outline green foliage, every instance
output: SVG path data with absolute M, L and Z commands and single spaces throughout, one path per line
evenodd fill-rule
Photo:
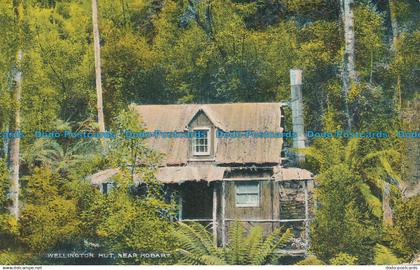
M 405 199 L 401 199 L 397 201 L 394 214 L 395 221 L 394 226 L 388 227 L 386 229 L 387 235 L 392 247 L 398 256 L 404 259 L 404 262 L 408 262 L 419 252 L 420 242 L 419 238 L 420 236 L 420 222 L 418 218 L 420 213 L 419 207 L 420 201 L 420 196 L 418 195 L 413 197 Z
M 375 242 L 381 238 L 379 232 L 382 221 L 382 192 L 385 182 L 392 178 L 391 183 L 396 184 L 401 181 L 399 174 L 396 170 L 400 156 L 399 152 L 393 149 L 374 151 L 372 146 L 364 140 L 352 139 L 345 144 L 338 139 L 317 139 L 312 146 L 304 150 L 308 157 L 309 162 L 315 170 L 319 170 L 320 174 L 317 179 L 319 186 L 315 193 L 321 207 L 317 212 L 312 228 L 311 239 L 312 250 L 321 260 L 332 262 L 340 252 L 357 258 L 357 263 L 372 263 L 374 254 L 373 253 Z M 330 126 L 334 129 L 334 122 L 327 119 Z M 386 140 L 383 140 L 382 144 L 386 145 Z
M 263 227 L 255 226 L 250 229 L 249 233 L 245 234 L 245 228 L 240 222 L 236 221 L 229 228 L 229 243 L 225 248 L 217 247 L 213 241 L 212 236 L 206 227 L 198 223 L 186 224 L 180 222 L 173 232 L 174 237 L 179 242 L 179 246 L 177 253 L 181 262 L 189 264 L 220 265 L 224 264 L 237 265 L 249 264 L 254 265 L 258 265 L 269 264 L 274 257 L 278 255 L 277 250 L 289 241 L 293 234 L 289 229 L 284 232 L 277 228 L 267 236 L 263 236 Z
M 57 176 L 53 174 L 50 168 L 45 167 L 43 168 L 36 168 L 33 175 L 28 178 L 28 187 L 26 190 L 26 201 L 19 220 L 19 226 L 20 236 L 24 243 L 26 243 L 35 254 L 41 254 L 53 248 L 60 243 L 72 242 L 80 232 L 79 228 L 80 222 L 78 217 L 76 200 L 68 199 L 62 195 L 63 189 Z
M 179 244 L 179 248 L 176 251 L 181 262 L 191 264 L 219 265 L 226 264 L 226 262 L 223 257 L 223 251 L 217 248 L 212 239 L 212 235 L 207 230 L 204 226 L 198 223 L 191 223 L 190 225 L 183 223 L 178 223 L 173 232 L 174 237 Z
M 368 206 L 371 210 L 373 215 L 378 218 L 382 218 L 382 210 L 381 197 L 373 192 L 383 190 L 384 183 L 390 176 L 392 183 L 397 184 L 401 182 L 399 172 L 395 170 L 400 159 L 400 153 L 392 148 L 390 149 L 372 152 L 367 151 L 368 145 L 356 138 L 350 139 L 345 146 L 339 139 L 333 138 L 331 139 L 324 139 L 316 140 L 312 146 L 301 151 L 309 156 L 319 169 L 320 174 L 319 181 L 325 178 L 323 175 L 330 172 L 343 165 L 356 176 L 362 179 L 359 183 L 355 183 Z
M 8 180 L 9 174 L 6 166 L 6 162 L 2 159 L 0 159 L 0 212 L 4 212 L 6 205 L 7 201 L 7 197 L 9 185 Z
M 170 234 L 172 225 L 169 221 L 169 215 L 174 211 L 173 206 L 164 202 L 158 198 L 138 196 L 133 195 L 128 189 L 126 185 L 121 184 L 113 189 L 111 193 L 106 196 L 100 194 L 96 194 L 87 208 L 82 214 L 83 229 L 85 238 L 91 242 L 98 244 L 101 252 L 149 251 L 156 253 L 171 253 L 173 248 L 174 241 Z M 165 264 L 173 262 L 171 259 L 149 259 L 137 258 L 130 263 L 140 263 Z
M 295 264 L 298 265 L 324 265 L 325 263 L 317 258 L 316 256 L 312 255 L 309 256 Z
M 353 265 L 357 263 L 357 258 L 348 254 L 344 253 L 340 253 L 330 260 L 330 264 L 335 265 Z
M 289 99 L 289 68 L 300 67 L 304 72 L 305 123 L 309 129 L 341 130 L 344 122 L 343 99 L 339 75 L 344 46 L 339 1 L 313 0 L 249 1 L 101 0 L 99 4 L 99 23 L 101 42 L 104 107 L 107 129 L 129 129 L 135 131 L 143 130 L 129 104 L 242 102 L 283 101 Z M 163 200 L 164 189 L 154 177 L 159 161 L 159 155 L 147 148 L 142 140 L 125 140 L 120 137 L 102 149 L 99 143 L 90 141 L 34 139 L 31 135 L 21 140 L 22 219 L 17 224 L 7 213 L 8 173 L 4 159 L 8 156 L 10 140 L 0 137 L 0 232 L 1 236 L 0 261 L 7 263 L 29 262 L 31 255 L 62 248 L 84 248 L 82 240 L 98 241 L 102 250 L 144 249 L 167 251 L 173 247 L 169 217 L 174 211 L 173 205 Z M 16 55 L 19 48 L 23 50 L 22 130 L 28 134 L 36 130 L 63 130 L 96 131 L 97 127 L 90 2 L 75 0 L 57 1 L 34 0 L 21 2 L 19 20 L 15 15 L 12 1 L 4 1 L 0 7 L 0 131 L 12 129 L 14 121 L 13 78 L 16 73 Z M 418 196 L 405 201 L 393 198 L 395 225 L 382 232 L 382 190 L 385 182 L 393 184 L 392 194 L 398 193 L 395 187 L 403 181 L 399 168 L 403 154 L 398 150 L 400 144 L 392 139 L 350 141 L 330 140 L 314 140 L 306 152 L 310 169 L 319 175 L 319 187 L 316 192 L 320 205 L 314 223 L 312 244 L 315 253 L 323 262 L 349 262 L 357 256 L 357 263 L 374 263 L 375 251 L 390 255 L 378 243 L 388 247 L 406 262 L 418 251 Z M 350 94 L 355 129 L 392 131 L 400 127 L 399 94 L 403 105 L 418 94 L 419 76 L 419 6 L 417 0 L 399 1 L 391 9 L 386 1 L 363 0 L 354 4 L 356 44 L 356 67 L 360 82 L 352 86 Z M 244 229 L 237 225 L 230 230 L 232 240 L 227 250 L 212 258 L 211 251 L 197 250 L 201 257 L 191 253 L 191 260 L 206 264 L 223 263 L 240 263 L 254 259 L 253 263 L 267 263 L 270 256 L 262 252 L 263 242 L 265 252 L 271 252 L 279 236 L 263 238 L 259 228 L 252 229 L 246 238 Z M 86 177 L 103 168 L 120 168 L 115 180 L 118 186 L 107 196 L 102 196 L 85 181 Z M 390 45 L 390 8 L 396 18 L 400 28 L 395 48 Z M 12 246 L 13 251 L 3 250 L 4 245 Z M 156 263 L 156 261 L 135 261 L 141 263 Z
M 377 244 L 375 248 L 375 256 L 374 261 L 376 265 L 388 265 L 399 264 L 400 262 L 400 260 L 394 255 L 390 249 L 382 245 L 378 244 Z
M 318 178 L 320 185 L 316 192 L 316 197 L 320 203 L 320 207 L 313 223 L 311 230 L 311 250 L 323 261 L 328 261 L 340 253 L 346 253 L 357 258 L 359 263 L 369 263 L 372 255 L 373 244 L 378 237 L 377 229 L 374 223 L 366 217 L 365 210 L 360 202 L 362 198 L 360 195 L 358 185 L 362 180 L 353 174 L 345 164 L 334 166 L 334 170 L 329 170 Z
M 155 178 L 155 171 L 159 163 L 158 156 L 145 145 L 143 139 L 127 139 L 120 136 L 114 140 L 107 143 L 107 155 L 108 165 L 119 168 L 119 173 L 113 178 L 115 185 L 109 194 L 103 195 L 96 191 L 88 198 L 82 199 L 84 206 L 81 213 L 81 223 L 84 239 L 96 245 L 101 252 L 149 251 L 155 253 L 172 253 L 175 243 L 171 233 L 173 225 L 170 221 L 170 217 L 175 215 L 175 205 L 171 202 L 166 202 L 163 196 L 164 192 L 163 187 Z M 142 130 L 138 120 L 138 116 L 130 107 L 130 110 L 121 112 L 115 122 L 118 129 L 122 131 L 128 130 L 135 132 Z M 123 261 L 119 263 L 162 264 L 174 263 L 173 258 L 162 259 L 135 258 L 131 261 Z
M 7 208 L 9 205 L 8 193 L 9 189 L 9 173 L 7 169 L 6 164 L 3 159 L 0 158 L 0 235 L 3 233 L 10 234 L 8 233 L 13 233 L 14 228 L 13 227 L 14 223 L 12 221 Z M 1 244 L 0 246 L 0 251 L 1 249 Z

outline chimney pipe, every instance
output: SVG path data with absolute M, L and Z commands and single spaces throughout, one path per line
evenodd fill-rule
M 305 142 L 306 140 L 304 132 L 304 112 L 302 92 L 302 69 L 291 69 L 290 72 L 291 96 L 291 103 L 293 132 L 297 136 L 293 138 L 293 148 L 298 149 L 305 148 Z M 296 162 L 300 163 L 304 161 L 305 157 L 304 153 L 298 152 L 296 154 Z

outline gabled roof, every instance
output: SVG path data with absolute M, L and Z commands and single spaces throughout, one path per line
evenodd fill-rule
M 151 131 L 155 130 L 166 131 L 185 131 L 195 115 L 201 111 L 206 115 L 216 128 L 220 129 L 226 132 L 235 131 L 259 131 L 282 132 L 280 125 L 281 119 L 280 103 L 231 103 L 227 104 L 201 104 L 165 105 L 140 105 L 135 107 L 136 112 L 140 114 L 140 119 L 144 124 L 147 130 Z M 218 139 L 216 144 L 215 159 L 216 163 L 221 164 L 242 164 L 246 163 L 261 164 L 280 164 L 283 139 L 275 138 L 232 138 L 230 139 Z M 162 165 L 170 165 L 170 166 L 187 164 L 188 158 L 189 139 L 173 139 L 151 138 L 146 141 L 154 149 L 166 155 Z

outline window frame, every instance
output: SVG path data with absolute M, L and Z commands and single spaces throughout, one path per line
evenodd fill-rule
M 259 208 L 261 205 L 261 185 L 260 181 L 249 180 L 246 180 L 242 181 L 235 181 L 235 203 L 235 207 L 242 208 Z M 257 204 L 242 204 L 238 203 L 238 190 L 238 186 L 242 184 L 249 185 L 251 184 L 249 183 L 255 183 L 257 186 L 257 193 L 243 192 L 239 193 L 240 194 L 255 195 L 255 193 L 258 197 L 256 203 Z
M 196 149 L 196 140 L 201 139 L 194 136 L 192 139 L 191 145 L 192 151 L 193 156 L 209 156 L 211 153 L 211 144 L 212 146 L 211 139 L 211 128 L 207 127 L 195 127 L 194 129 L 193 127 L 193 132 L 200 131 L 206 131 L 207 133 L 207 151 L 205 152 L 197 152 Z
M 113 182 L 103 182 L 101 185 L 101 190 L 102 194 L 107 195 L 110 193 L 115 186 L 115 183 Z

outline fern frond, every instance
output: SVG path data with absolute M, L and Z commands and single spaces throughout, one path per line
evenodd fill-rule
M 363 157 L 361 161 L 364 162 L 381 156 L 386 157 L 398 159 L 401 157 L 401 154 L 397 151 L 393 149 L 386 149 L 388 150 L 383 150 L 370 153 Z
M 198 223 L 195 222 L 190 225 L 194 230 L 194 231 L 196 234 L 197 238 L 199 238 L 202 243 L 205 247 L 209 254 L 213 254 L 217 252 L 217 248 L 215 243 L 213 241 L 213 237 L 211 233 L 202 225 L 199 223 Z
M 375 264 L 380 265 L 389 265 L 398 264 L 401 262 L 400 261 L 397 256 L 395 256 L 391 250 L 383 245 L 377 244 L 375 248 L 375 253 L 374 260 Z
M 381 156 L 379 159 L 381 163 L 382 166 L 389 176 L 396 180 L 399 183 L 401 183 L 401 178 L 393 169 L 389 162 L 385 157 Z
M 356 138 L 352 138 L 347 144 L 345 148 L 345 162 L 351 166 L 349 167 L 354 167 L 355 163 L 354 158 L 355 157 L 358 145 L 358 139 Z
M 229 231 L 229 242 L 227 246 L 227 261 L 231 264 L 237 265 L 243 263 L 245 258 L 246 258 L 246 250 L 244 238 L 244 228 L 242 224 L 241 224 L 237 221 L 236 221 L 230 226 Z
M 326 159 L 324 153 L 322 152 L 318 149 L 314 147 L 306 147 L 308 148 L 294 149 L 290 149 L 293 151 L 303 153 L 308 156 L 312 157 L 314 159 L 322 166 L 326 163 Z
M 382 206 L 381 202 L 377 197 L 373 195 L 370 188 L 367 184 L 363 183 L 362 183 L 358 185 L 358 186 L 365 200 L 372 212 L 377 218 L 381 218 L 382 216 Z
M 264 230 L 262 226 L 255 226 L 251 228 L 251 229 L 248 236 L 245 240 L 245 245 L 248 252 L 248 259 L 255 257 L 255 254 L 258 250 L 260 246 L 263 242 L 263 232 Z
M 221 258 L 217 256 L 208 256 L 206 255 L 201 258 L 204 264 L 207 265 L 226 265 L 226 262 Z
M 384 170 L 382 168 L 378 167 L 373 167 L 375 168 L 370 168 L 365 170 L 366 179 L 369 183 L 373 185 L 379 189 L 382 190 L 384 186 L 384 180 L 386 176 L 386 174 Z
M 285 233 L 281 233 L 280 229 L 276 229 L 268 236 L 259 248 L 257 253 L 256 251 L 256 253 L 254 258 L 252 258 L 252 264 L 256 265 L 260 265 L 264 263 L 274 252 L 276 249 L 283 245 L 291 239 L 292 235 L 291 229 L 287 229 Z
M 174 237 L 179 241 L 181 247 L 187 251 L 191 252 L 195 254 L 200 257 L 200 256 L 209 255 L 211 254 L 211 249 L 214 245 L 209 245 L 202 239 L 206 237 L 202 235 L 208 233 L 202 225 L 198 225 L 194 227 L 187 224 L 182 223 L 178 223 L 177 229 L 173 232 Z

